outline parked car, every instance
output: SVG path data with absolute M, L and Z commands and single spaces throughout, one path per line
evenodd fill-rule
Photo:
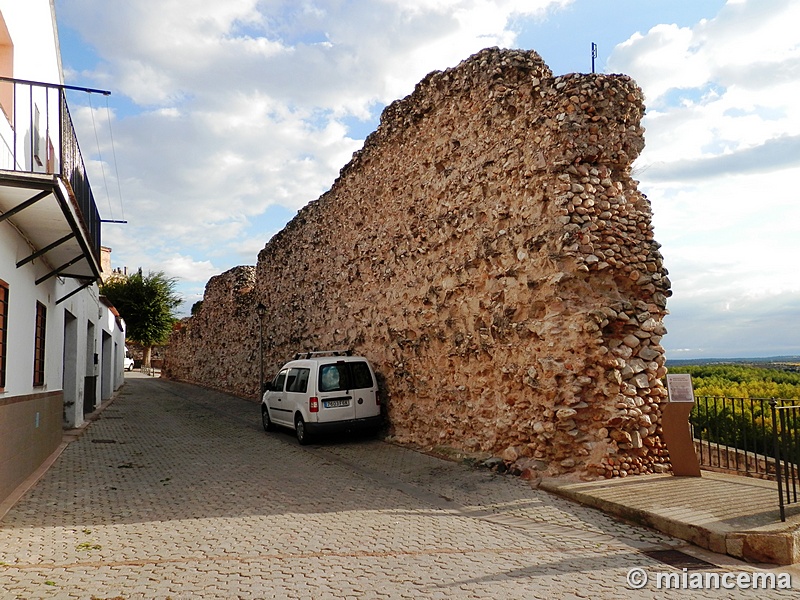
M 125 347 L 124 368 L 125 371 L 132 371 L 134 367 L 134 361 Z
M 305 445 L 316 435 L 321 433 L 361 430 L 376 431 L 381 425 L 381 405 L 374 370 L 366 358 L 339 351 L 323 351 L 296 354 L 293 360 L 285 364 L 266 387 L 262 397 L 261 409 L 263 428 L 270 432 L 277 426 L 293 429 L 300 444 Z

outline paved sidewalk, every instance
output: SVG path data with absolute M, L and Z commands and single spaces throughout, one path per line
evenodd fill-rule
M 800 587 L 800 570 L 747 564 L 649 529 L 627 524 L 596 510 L 540 490 L 519 479 L 447 461 L 376 440 L 329 440 L 301 448 L 290 433 L 264 433 L 256 403 L 188 385 L 132 374 L 116 400 L 71 442 L 38 482 L 0 520 L 0 599 L 152 600 L 296 598 L 530 599 L 543 598 L 728 598 L 732 592 L 718 589 L 656 589 L 655 582 L 662 573 L 731 572 L 750 576 L 788 573 Z M 777 589 L 741 589 L 736 598 L 792 598 L 797 592 Z M 630 587 L 630 572 L 648 573 L 652 579 L 640 590 Z
M 750 561 L 786 565 L 800 562 L 800 505 L 786 506 L 786 523 L 780 520 L 776 483 L 747 477 L 703 471 L 700 478 L 656 475 L 583 483 L 566 482 L 553 479 L 542 481 L 541 488 L 638 524 L 648 526 L 718 553 L 724 553 Z

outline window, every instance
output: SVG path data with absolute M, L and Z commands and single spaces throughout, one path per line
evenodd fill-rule
M 8 296 L 9 292 L 7 283 L 0 279 L 0 389 L 5 388 L 6 382 L 6 367 L 7 345 L 7 329 L 8 307 Z
M 33 129 L 33 156 L 36 163 L 39 167 L 43 167 L 42 154 L 42 142 L 43 138 L 40 127 L 40 112 L 38 104 L 34 104 Z
M 284 385 L 286 380 L 287 370 L 285 369 L 279 372 L 276 376 L 272 383 L 272 391 L 283 391 Z
M 358 389 L 371 388 L 374 384 L 372 375 L 369 367 L 366 362 L 354 362 L 350 364 L 351 368 L 352 386 L 353 389 Z
M 364 362 L 340 362 L 335 364 L 331 364 L 320 366 L 319 390 L 323 392 L 370 388 L 374 384 L 372 375 L 368 365 Z
M 34 350 L 34 363 L 33 384 L 35 387 L 44 386 L 45 380 L 45 349 L 46 327 L 46 307 L 41 303 L 37 301 L 36 312 L 35 337 Z
M 286 391 L 291 392 L 305 393 L 307 391 L 307 387 L 310 370 L 307 368 L 292 368 L 289 373 L 288 378 L 289 383 Z
M 320 368 L 319 383 L 319 391 L 322 392 L 336 391 L 346 389 L 341 385 L 344 373 L 344 362 L 340 365 L 335 364 L 325 365 Z

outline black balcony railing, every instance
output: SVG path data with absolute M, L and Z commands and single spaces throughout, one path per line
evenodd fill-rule
M 60 176 L 68 181 L 82 215 L 92 243 L 92 250 L 99 262 L 100 258 L 101 221 L 87 176 L 84 162 L 81 154 L 72 120 L 66 100 L 65 93 L 61 90 L 61 124 L 62 134 L 61 155 L 62 159 Z
M 798 469 L 800 462 L 800 408 L 795 400 L 713 397 L 697 397 L 690 421 L 695 445 L 701 466 L 777 481 L 781 519 L 785 521 L 785 505 L 798 502 L 800 488 Z
M 69 187 L 88 239 L 90 248 L 99 263 L 100 258 L 101 230 L 101 221 L 88 179 L 85 164 L 81 153 L 66 96 L 66 89 L 76 89 L 88 92 L 108 93 L 101 91 L 4 77 L 0 77 L 0 101 L 9 123 L 8 130 L 0 131 L 0 139 L 5 140 L 5 144 L 0 150 L 0 169 L 24 173 L 56 175 Z

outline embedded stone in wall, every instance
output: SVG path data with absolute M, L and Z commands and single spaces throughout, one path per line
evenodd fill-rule
M 555 77 L 535 52 L 489 48 L 454 67 L 427 75 L 409 96 L 386 107 L 377 130 L 369 136 L 328 192 L 305 208 L 261 250 L 249 288 L 232 271 L 209 283 L 203 307 L 171 341 L 168 357 L 169 374 L 254 398 L 258 384 L 256 303 L 265 304 L 265 369 L 267 378 L 296 351 L 348 347 L 369 358 L 379 371 L 393 440 L 424 447 L 447 446 L 496 455 L 531 476 L 573 473 L 585 478 L 622 476 L 663 470 L 669 461 L 660 435 L 661 403 L 666 400 L 662 321 L 671 287 L 651 226 L 650 205 L 630 175 L 630 165 L 643 147 L 641 90 L 623 75 L 573 74 Z

